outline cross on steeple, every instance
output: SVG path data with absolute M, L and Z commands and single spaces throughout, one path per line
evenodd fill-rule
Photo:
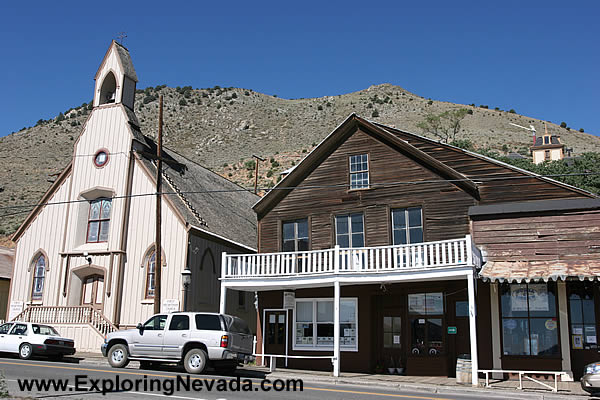
M 127 36 L 125 32 L 120 32 L 118 33 L 116 38 L 119 40 L 121 45 L 122 45 L 123 41 Z

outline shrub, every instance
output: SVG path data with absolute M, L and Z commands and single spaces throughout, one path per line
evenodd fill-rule
M 228 172 L 228 177 L 232 177 L 233 175 L 234 174 L 230 172 L 229 174 Z
M 238 97 L 236 93 L 234 93 L 236 92 L 232 93 L 231 98 L 236 99 Z
M 250 96 L 250 92 L 246 90 L 244 93 L 245 96 Z
M 562 128 L 566 128 L 567 126 L 566 122 L 562 121 L 564 122 L 561 122 L 560 127 Z
M 327 107 L 331 107 L 331 103 L 329 102 L 327 102 L 326 105 Z
M 373 104 L 371 103 L 370 102 L 367 106 L 367 108 L 373 108 Z
M 468 113 L 466 114 L 473 115 L 473 110 L 472 109 L 468 109 L 467 112 Z
M 143 100 L 143 104 L 147 104 L 156 100 L 158 98 L 154 95 L 147 95 Z
M 517 112 L 513 109 L 511 109 L 510 108 L 509 113 L 513 113 L 513 114 Z
M 185 106 L 187 105 L 187 101 L 183 98 L 179 101 L 179 105 L 181 106 Z
M 371 116 L 375 118 L 375 117 L 379 117 L 379 113 L 377 109 L 374 109 Z
M 480 105 L 479 107 L 482 108 L 487 109 L 490 108 L 486 105 Z
M 323 110 L 323 106 L 322 105 L 318 105 L 317 109 L 320 111 Z
M 56 119 L 56 122 L 60 122 L 64 120 L 65 118 L 62 112 L 60 112 Z
M 497 111 L 500 111 L 500 108 L 499 107 L 495 107 L 496 112 Z
M 584 132 L 584 128 L 580 128 L 579 131 L 580 132 L 584 133 L 582 132 Z
M 244 163 L 244 167 L 248 170 L 254 170 L 256 165 L 254 160 L 249 160 Z
M 279 162 L 274 160 L 274 161 L 271 162 L 271 167 L 274 168 L 279 167 L 280 165 L 280 163 Z
M 433 103 L 433 101 L 432 100 L 428 100 L 427 104 L 430 105 L 434 104 Z
M 267 177 L 271 177 L 273 174 L 273 170 L 269 170 L 266 175 Z

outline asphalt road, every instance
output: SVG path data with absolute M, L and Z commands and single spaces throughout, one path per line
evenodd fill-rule
M 409 399 L 430 400 L 453 399 L 474 399 L 479 397 L 475 394 L 455 395 L 443 395 L 403 391 L 393 388 L 350 385 L 331 385 L 304 381 L 302 391 L 275 391 L 283 386 L 286 382 L 271 382 L 261 385 L 262 377 L 259 373 L 229 376 L 211 374 L 190 376 L 176 367 L 161 366 L 160 369 L 144 370 L 136 368 L 137 364 L 132 362 L 130 366 L 124 369 L 114 369 L 110 367 L 63 362 L 56 362 L 40 360 L 30 360 L 26 361 L 15 358 L 0 358 L 0 368 L 3 372 L 11 396 L 50 399 L 128 399 L 156 397 L 167 397 L 175 399 L 291 399 L 317 399 L 321 400 L 338 399 Z M 37 380 L 62 379 L 66 386 L 43 389 L 34 386 L 29 390 L 22 388 L 23 379 Z M 108 391 L 104 396 L 102 390 L 117 386 L 117 378 L 120 391 Z M 222 386 L 227 386 L 227 391 L 217 391 Z M 186 390 L 185 384 L 190 384 L 190 391 Z M 178 378 L 182 386 L 177 390 Z M 234 390 L 237 386 L 248 390 Z M 152 384 L 154 390 L 150 390 Z

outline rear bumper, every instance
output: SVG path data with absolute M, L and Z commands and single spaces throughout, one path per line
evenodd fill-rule
M 104 357 L 107 357 L 108 344 L 107 343 L 103 343 L 101 346 L 101 352 Z
M 240 363 L 253 361 L 254 359 L 253 355 L 242 353 L 220 348 L 212 351 L 209 348 L 209 359 L 214 360 L 235 361 Z
M 76 351 L 75 347 L 63 346 L 58 345 L 38 344 L 33 344 L 32 346 L 33 354 L 44 355 L 73 355 Z
M 599 393 L 600 391 L 600 374 L 587 374 L 589 375 L 584 375 L 581 379 L 581 386 L 583 390 L 589 393 Z

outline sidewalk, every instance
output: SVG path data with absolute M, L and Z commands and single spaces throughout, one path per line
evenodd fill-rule
M 321 371 L 312 371 L 280 368 L 271 373 L 268 368 L 256 366 L 245 366 L 238 369 L 238 374 L 251 377 L 265 376 L 271 379 L 301 379 L 307 382 L 334 384 L 344 384 L 375 387 L 382 386 L 406 390 L 440 394 L 471 394 L 475 396 L 490 397 L 540 399 L 568 399 L 573 400 L 590 398 L 588 394 L 580 388 L 580 382 L 558 382 L 558 393 L 553 393 L 552 391 L 530 381 L 523 381 L 524 390 L 518 390 L 519 381 L 497 381 L 491 380 L 492 388 L 483 387 L 483 379 L 480 379 L 480 387 L 474 387 L 470 385 L 458 384 L 455 378 L 441 377 L 409 376 L 378 374 L 350 373 L 342 373 L 340 377 L 334 378 L 331 372 Z M 91 353 L 78 353 L 73 357 L 79 360 L 79 364 L 108 366 L 107 360 L 99 354 Z M 553 386 L 553 381 L 547 383 Z

